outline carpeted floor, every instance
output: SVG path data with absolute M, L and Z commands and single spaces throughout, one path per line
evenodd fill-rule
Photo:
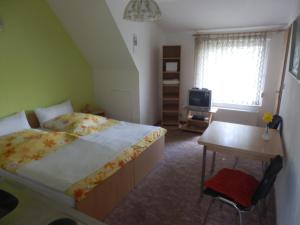
M 159 163 L 155 169 L 146 177 L 142 181 L 111 213 L 104 222 L 110 225 L 193 225 L 201 225 L 211 199 L 205 196 L 199 203 L 200 183 L 202 155 L 202 147 L 197 144 L 198 134 L 185 132 L 177 130 L 170 130 L 167 135 L 166 140 L 165 159 Z M 217 201 L 212 207 L 208 216 L 207 225 L 231 225 L 238 224 L 238 217 L 234 209 L 225 205 L 222 207 Z M 239 163 L 237 168 L 246 171 L 259 179 L 262 173 L 260 162 L 250 160 L 240 159 Z M 218 154 L 216 162 L 216 171 L 224 167 L 232 167 L 235 158 L 226 155 Z M 268 204 L 268 210 L 266 215 L 263 219 L 263 224 L 275 225 L 274 204 L 272 195 Z M 244 217 L 244 224 L 249 225 L 259 224 L 255 213 L 251 213 Z M 211 152 L 208 151 L 207 164 L 209 167 L 211 160 Z

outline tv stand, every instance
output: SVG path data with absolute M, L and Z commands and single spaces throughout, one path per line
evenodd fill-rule
M 187 119 L 186 117 L 186 122 L 185 124 L 181 124 L 179 128 L 185 131 L 195 132 L 199 133 L 203 133 L 210 124 L 211 123 L 213 114 L 217 112 L 218 110 L 219 109 L 215 107 L 211 107 L 209 111 L 203 111 L 194 109 L 196 108 L 191 108 L 187 106 L 186 108 L 185 106 L 186 111 Z

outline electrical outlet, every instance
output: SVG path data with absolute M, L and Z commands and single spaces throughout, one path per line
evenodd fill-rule
M 133 46 L 136 47 L 137 47 L 138 43 L 137 36 L 136 34 L 133 34 Z
M 132 40 L 132 49 L 133 55 L 135 52 L 135 48 L 137 47 L 138 43 L 137 34 L 133 33 Z

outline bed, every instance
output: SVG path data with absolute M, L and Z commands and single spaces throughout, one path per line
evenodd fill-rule
M 54 198 L 59 199 L 63 202 L 96 219 L 104 219 L 109 212 L 139 183 L 154 167 L 163 157 L 164 145 L 164 132 L 161 132 L 150 145 L 135 157 L 130 160 L 114 173 L 95 185 L 85 194 L 84 198 L 79 198 L 72 201 L 71 197 L 59 192 L 53 188 L 51 188 L 51 185 L 40 182 L 22 175 L 22 173 L 18 174 L 14 174 L 2 169 L 0 175 L 12 178 L 33 188 L 34 189 Z M 33 113 L 29 113 L 27 116 L 31 127 L 38 128 L 39 124 L 37 119 Z M 80 183 L 76 186 L 80 185 Z

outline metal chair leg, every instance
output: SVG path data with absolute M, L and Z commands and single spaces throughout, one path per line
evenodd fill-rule
M 235 159 L 233 167 L 235 169 L 237 166 L 239 162 L 239 157 L 235 157 Z
M 215 168 L 215 167 L 216 153 L 217 152 L 213 152 L 212 161 L 210 173 L 211 176 L 214 172 Z
M 266 217 L 267 213 L 267 197 L 261 200 L 262 209 L 262 213 L 263 217 Z
M 256 211 L 258 218 L 259 225 L 262 225 L 262 220 L 259 209 L 259 206 L 257 206 L 256 209 Z
M 239 219 L 240 225 L 243 225 L 243 216 L 241 211 L 237 212 L 239 213 Z
M 206 162 L 206 158 L 207 148 L 204 144 L 203 149 L 203 153 L 202 164 L 201 179 L 201 185 L 200 189 L 201 193 L 200 194 L 200 198 L 204 197 L 203 196 L 204 187 L 205 177 Z
M 204 219 L 202 223 L 202 225 L 205 225 L 207 221 L 208 215 L 211 207 L 215 201 L 215 199 L 212 199 L 210 203 L 206 213 Z

